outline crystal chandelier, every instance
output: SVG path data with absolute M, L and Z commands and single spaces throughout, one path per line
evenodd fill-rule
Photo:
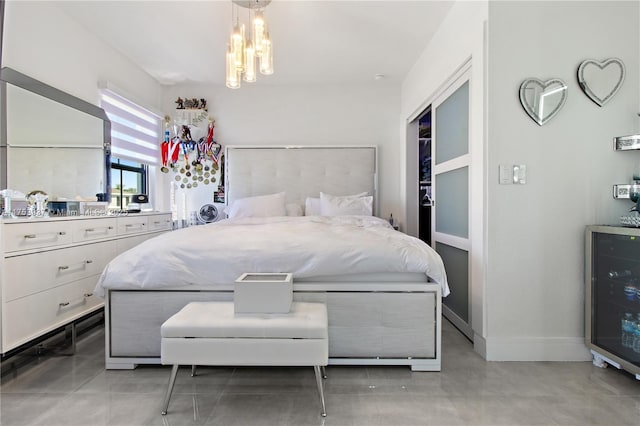
M 232 0 L 232 20 L 233 28 L 226 54 L 226 86 L 233 89 L 241 88 L 241 80 L 252 82 L 256 81 L 258 65 L 261 74 L 266 75 L 273 74 L 273 49 L 264 15 L 264 9 L 272 0 Z M 238 12 L 238 6 L 248 9 L 250 26 L 248 35 L 244 23 L 240 23 Z

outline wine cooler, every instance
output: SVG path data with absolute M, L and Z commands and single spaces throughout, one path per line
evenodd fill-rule
M 587 226 L 586 231 L 586 255 L 585 340 L 594 357 L 594 364 L 605 367 L 605 363 L 625 370 L 635 375 L 636 379 L 640 380 L 640 229 L 609 226 Z

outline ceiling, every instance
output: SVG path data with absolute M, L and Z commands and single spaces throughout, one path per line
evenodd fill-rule
M 401 82 L 429 41 L 455 1 L 358 1 L 324 0 L 309 1 L 273 0 L 266 9 L 265 13 L 274 47 L 274 74 L 270 76 L 258 76 L 258 84 L 282 85 L 333 84 L 360 84 L 373 81 L 376 74 L 384 74 L 387 81 Z M 231 0 L 199 1 L 108 1 L 95 0 L 58 2 L 63 11 L 138 65 L 162 84 L 198 83 L 224 85 L 225 56 L 226 46 L 231 28 Z M 240 18 L 246 18 L 246 9 L 240 8 Z

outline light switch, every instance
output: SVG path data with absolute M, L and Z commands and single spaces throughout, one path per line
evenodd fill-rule
M 526 184 L 526 165 L 522 164 L 518 165 L 512 165 L 501 164 L 499 167 L 499 184 L 505 185 L 518 184 Z
M 526 165 L 514 165 L 513 168 L 513 183 L 516 184 L 525 184 L 526 182 Z
M 499 183 L 503 185 L 509 185 L 514 183 L 513 165 L 499 165 Z

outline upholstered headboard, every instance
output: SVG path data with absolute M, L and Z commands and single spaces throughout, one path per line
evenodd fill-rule
M 287 195 L 287 203 L 298 203 L 304 206 L 305 197 L 318 197 L 321 191 L 334 195 L 349 195 L 365 191 L 374 196 L 374 215 L 377 211 L 377 148 L 373 146 L 240 146 L 227 146 L 225 154 L 225 190 L 228 203 L 240 198 L 269 194 L 285 191 Z

